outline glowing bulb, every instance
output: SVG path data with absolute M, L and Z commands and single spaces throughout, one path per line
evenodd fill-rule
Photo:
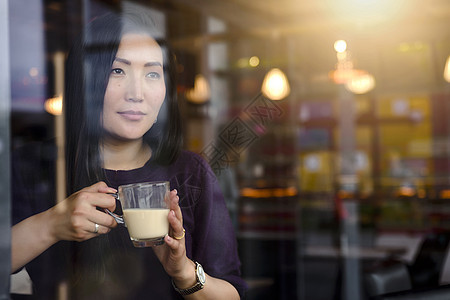
M 368 73 L 364 74 L 358 75 L 353 77 L 347 81 L 345 85 L 346 89 L 355 94 L 364 94 L 368 92 L 374 88 L 375 86 L 375 81 L 374 76 Z
M 29 70 L 29 74 L 31 77 L 35 77 L 39 75 L 39 72 L 37 68 L 34 67 Z
M 277 68 L 272 68 L 266 75 L 263 81 L 262 88 L 262 93 L 267 97 L 272 100 L 280 100 L 284 98 L 290 94 L 290 88 L 289 83 L 285 74 L 281 70 Z
M 334 48 L 336 52 L 341 53 L 345 52 L 347 48 L 347 44 L 346 41 L 342 40 L 337 40 L 334 44 Z
M 449 56 L 446 61 L 444 72 L 444 79 L 448 82 L 450 82 L 450 56 Z
M 209 84 L 205 77 L 200 74 L 195 77 L 194 86 L 194 88 L 187 91 L 186 96 L 188 100 L 194 103 L 200 104 L 206 102 L 210 97 L 210 89 Z
M 260 61 L 258 57 L 256 56 L 252 56 L 251 58 L 250 56 L 249 63 L 249 64 L 251 67 L 255 67 L 259 65 Z
M 44 107 L 47 112 L 54 115 L 62 115 L 63 99 L 61 95 L 56 97 L 47 99 L 44 104 Z

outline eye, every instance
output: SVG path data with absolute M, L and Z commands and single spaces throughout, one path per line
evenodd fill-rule
M 152 79 L 160 79 L 161 77 L 160 73 L 156 72 L 151 72 L 147 74 L 146 77 Z
M 124 74 L 124 71 L 122 69 L 118 68 L 115 68 L 111 70 L 111 74 L 114 75 L 120 75 Z

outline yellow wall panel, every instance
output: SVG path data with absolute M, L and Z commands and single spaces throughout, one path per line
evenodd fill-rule
M 430 99 L 425 96 L 413 96 L 411 97 L 387 97 L 381 98 L 376 100 L 377 106 L 377 111 L 378 117 L 383 118 L 408 117 L 414 116 L 422 118 L 429 118 L 431 110 Z
M 301 163 L 299 168 L 300 186 L 302 191 L 307 192 L 329 192 L 333 191 L 334 160 L 332 152 L 328 151 L 314 151 L 306 153 L 300 155 L 300 161 Z

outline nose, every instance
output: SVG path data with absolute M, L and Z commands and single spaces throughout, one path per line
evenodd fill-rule
M 131 79 L 128 85 L 128 91 L 126 99 L 131 102 L 142 102 L 144 99 L 143 86 L 143 82 L 139 79 L 134 78 L 132 79 Z

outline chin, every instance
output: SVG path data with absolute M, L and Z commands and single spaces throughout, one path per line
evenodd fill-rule
M 115 135 L 115 138 L 120 141 L 125 142 L 140 140 L 142 139 L 144 134 L 119 134 Z

